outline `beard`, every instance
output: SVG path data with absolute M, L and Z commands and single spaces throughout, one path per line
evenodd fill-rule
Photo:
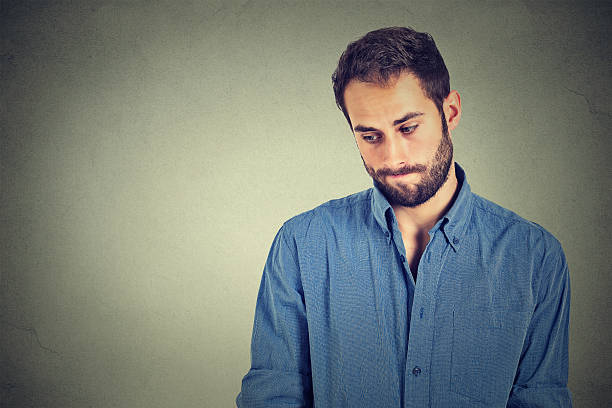
M 444 113 L 441 113 L 442 131 L 442 137 L 432 160 L 426 165 L 421 164 L 411 165 L 407 165 L 397 169 L 383 168 L 376 170 L 366 164 L 362 157 L 366 170 L 373 180 L 375 185 L 383 194 L 387 199 L 391 205 L 399 205 L 407 207 L 415 207 L 424 203 L 434 196 L 441 187 L 446 182 L 452 161 L 453 153 L 453 146 L 449 135 Z M 411 173 L 422 173 L 420 181 L 416 184 L 412 186 L 400 183 L 396 185 L 392 185 L 386 182 L 387 176 L 406 174 Z

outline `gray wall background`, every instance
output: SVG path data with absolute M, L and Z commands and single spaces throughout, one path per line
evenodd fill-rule
M 263 264 L 275 232 L 286 219 L 321 203 L 370 187 L 351 134 L 333 99 L 330 76 L 345 45 L 373 28 L 405 24 L 433 34 L 451 72 L 451 85 L 462 95 L 463 119 L 453 136 L 457 161 L 464 166 L 474 191 L 546 227 L 563 243 L 571 270 L 572 298 L 570 353 L 570 385 L 577 407 L 602 407 L 612 399 L 611 280 L 610 274 L 611 140 L 611 2 L 425 1 L 274 2 L 270 1 L 1 1 L 1 169 L 0 406 L 5 407 L 231 407 L 249 365 L 249 347 L 255 301 Z

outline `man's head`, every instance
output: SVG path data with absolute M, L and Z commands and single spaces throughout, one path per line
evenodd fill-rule
M 427 97 L 433 101 L 440 112 L 443 101 L 450 92 L 449 73 L 432 37 L 426 33 L 417 32 L 410 28 L 404 27 L 390 27 L 371 31 L 361 38 L 349 44 L 346 50 L 342 53 L 337 67 L 332 76 L 333 87 L 337 105 L 341 109 L 350 125 L 351 121 L 345 106 L 344 91 L 351 80 L 374 83 L 384 87 L 390 80 L 405 72 L 412 73 L 419 81 Z
M 430 36 L 407 28 L 389 28 L 371 32 L 358 41 L 351 43 L 341 57 L 333 78 L 336 101 L 344 113 L 354 133 L 365 167 L 377 186 L 391 203 L 409 207 L 415 207 L 429 200 L 440 189 L 447 179 L 453 160 L 453 149 L 449 131 L 455 128 L 459 120 L 461 111 L 459 93 L 450 90 L 448 73 L 441 57 Z

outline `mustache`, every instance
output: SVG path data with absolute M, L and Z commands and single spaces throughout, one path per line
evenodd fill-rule
M 398 168 L 399 169 L 382 168 L 375 171 L 375 175 L 379 177 L 390 176 L 395 176 L 408 174 L 413 173 L 421 173 L 427 171 L 427 166 L 422 164 L 417 164 L 413 165 L 408 165 Z

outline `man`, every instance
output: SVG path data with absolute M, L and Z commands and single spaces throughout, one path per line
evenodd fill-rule
M 451 135 L 461 117 L 461 96 L 449 86 L 449 74 L 431 36 L 405 28 L 387 28 L 371 32 L 347 47 L 332 78 L 337 103 L 352 129 L 366 170 L 374 180 L 374 188 L 322 205 L 287 221 L 276 235 L 266 263 L 257 302 L 252 341 L 252 364 L 236 402 L 241 407 L 309 406 L 334 407 L 571 407 L 571 394 L 567 387 L 570 288 L 567 265 L 560 243 L 543 228 L 472 193 L 462 168 L 454 162 Z

